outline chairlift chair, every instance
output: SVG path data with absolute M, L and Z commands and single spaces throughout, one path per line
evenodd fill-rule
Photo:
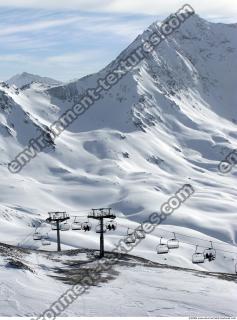
M 51 225 L 51 229 L 54 231 L 57 230 L 57 224 L 56 223 L 52 223 Z
M 179 241 L 176 237 L 175 233 L 174 232 L 174 237 L 168 240 L 167 245 L 169 249 L 175 249 L 179 248 Z
M 128 228 L 127 231 L 127 235 L 129 236 L 134 235 L 134 230 L 130 228 Z
M 210 242 L 211 246 L 207 249 L 204 250 L 204 257 L 206 260 L 207 258 L 209 262 L 214 261 L 216 258 L 216 251 L 213 247 L 213 244 L 211 240 Z
M 47 246 L 52 244 L 51 243 L 49 240 L 43 239 L 42 238 L 42 242 L 41 240 L 43 246 Z
M 51 245 L 51 243 L 49 240 L 48 232 L 46 235 L 42 237 L 41 241 L 43 246 Z
M 87 222 L 83 222 L 82 225 L 82 230 L 86 232 L 91 230 L 92 226 L 92 224 L 90 222 L 86 221 Z
M 136 238 L 135 235 L 134 230 L 133 230 L 129 228 L 128 227 L 127 233 L 127 237 L 125 239 L 125 243 L 128 244 L 134 243 L 136 242 Z
M 197 264 L 204 263 L 205 261 L 204 252 L 198 252 L 198 246 L 197 244 L 195 252 L 192 256 L 192 262 L 193 264 Z
M 60 224 L 60 230 L 62 231 L 66 231 L 70 230 L 70 224 L 66 222 L 67 223 L 64 223 Z
M 115 221 L 111 220 L 107 222 L 106 225 L 106 229 L 110 231 L 115 231 L 117 227 L 117 223 Z
M 33 240 L 41 240 L 42 238 L 42 236 L 40 232 L 35 232 L 33 235 Z
M 157 254 L 165 254 L 169 253 L 169 249 L 167 243 L 165 244 L 166 243 L 162 243 L 162 241 L 163 237 L 160 238 L 160 243 L 157 247 Z
M 71 229 L 74 230 L 81 230 L 82 229 L 82 225 L 81 222 L 76 218 L 78 217 L 75 217 L 74 221 L 71 225 Z
M 145 237 L 145 233 L 144 230 L 141 228 L 143 227 L 140 227 L 136 229 L 135 232 L 137 239 L 145 239 L 146 235 Z
M 127 236 L 125 240 L 126 245 L 127 244 L 131 244 L 136 242 L 135 235 L 130 235 L 132 236 Z

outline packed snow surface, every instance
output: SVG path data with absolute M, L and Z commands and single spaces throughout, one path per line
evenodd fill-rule
M 85 294 L 81 295 L 59 315 L 63 316 L 187 316 L 230 317 L 236 315 L 236 278 L 227 274 L 219 274 L 196 271 L 188 269 L 174 268 L 132 256 L 125 255 L 108 270 L 103 272 L 100 279 L 95 286 L 90 287 Z M 77 250 L 63 253 L 62 254 L 28 250 L 20 251 L 12 247 L 6 248 L 0 244 L 0 252 L 5 255 L 0 261 L 1 268 L 0 297 L 1 316 L 40 316 L 69 289 L 75 284 L 82 285 L 82 274 L 87 275 L 93 273 L 97 274 L 95 256 L 96 252 L 92 251 Z M 20 265 L 17 261 L 24 262 Z M 105 258 L 111 258 L 110 254 Z

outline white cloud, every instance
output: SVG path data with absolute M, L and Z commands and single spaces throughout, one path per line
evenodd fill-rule
M 9 7 L 19 7 L 53 9 L 78 9 L 82 11 L 99 12 L 126 13 L 133 14 L 137 13 L 141 14 L 160 15 L 166 15 L 177 10 L 179 8 L 185 4 L 182 0 L 171 0 L 167 1 L 149 0 L 39 0 L 8 0 L 7 2 L 4 0 L 0 0 L 0 6 Z M 193 6 L 196 12 L 202 16 L 208 17 L 209 16 L 218 16 L 220 19 L 225 18 L 236 17 L 237 13 L 236 0 L 211 0 L 207 1 L 201 0 L 189 0 L 188 3 Z
M 64 19 L 39 21 L 39 22 L 16 25 L 13 25 L 9 27 L 7 26 L 1 25 L 0 36 L 4 36 L 18 33 L 27 32 L 37 31 L 54 27 L 56 27 L 72 23 L 78 21 L 78 18 L 66 18 Z
M 0 22 L 0 42 L 4 42 L 6 45 L 10 43 L 27 47 L 27 42 L 32 43 L 32 48 L 37 42 L 40 44 L 38 37 L 32 37 L 28 38 L 28 36 L 32 35 L 36 32 L 43 31 L 51 28 L 44 34 L 44 38 L 51 35 L 49 42 L 45 41 L 48 39 L 40 39 L 50 46 L 60 34 L 64 32 L 72 37 L 80 38 L 82 34 L 94 35 L 103 34 L 107 36 L 120 36 L 121 39 L 126 39 L 131 41 L 151 23 L 152 19 L 146 16 L 135 19 L 124 19 L 120 16 L 111 16 L 107 14 L 95 16 L 91 14 L 83 15 L 79 13 L 74 13 L 70 12 L 59 19 L 54 18 L 54 19 L 42 16 L 37 17 L 32 21 L 29 13 L 23 14 L 21 12 L 21 18 L 25 18 L 25 20 L 29 22 L 14 24 L 10 23 L 11 19 L 9 15 L 9 22 Z M 71 28 L 64 28 L 64 26 L 68 26 Z
M 127 39 L 131 41 L 141 32 L 143 32 L 146 27 L 153 22 L 152 19 L 144 18 L 137 18 L 136 20 L 126 19 L 122 19 L 118 17 L 110 16 L 105 17 L 83 17 L 79 23 L 73 27 L 79 26 L 77 28 L 86 33 L 91 34 L 100 34 L 105 33 L 103 34 L 118 36 Z

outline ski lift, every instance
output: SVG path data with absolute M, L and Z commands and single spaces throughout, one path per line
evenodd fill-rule
M 42 245 L 45 246 L 51 245 L 51 242 L 49 240 L 43 239 L 42 240 Z
M 80 221 L 77 220 L 77 217 L 75 217 L 74 221 L 71 226 L 71 229 L 74 230 L 81 230 L 82 229 L 82 225 Z
M 211 246 L 207 249 L 204 250 L 204 257 L 206 260 L 207 258 L 209 262 L 214 261 L 216 258 L 216 251 L 213 247 L 213 244 L 211 240 L 210 242 Z
M 198 252 L 198 245 L 196 245 L 196 249 L 195 252 L 192 257 L 192 262 L 193 264 L 197 264 L 204 263 L 205 261 L 204 252 Z
M 133 230 L 129 228 L 128 227 L 127 233 L 127 237 L 125 239 L 125 243 L 128 244 L 134 243 L 136 242 L 136 238 L 135 235 L 134 230 Z
M 106 225 L 106 229 L 110 231 L 115 231 L 117 227 L 117 223 L 115 221 L 111 220 L 107 222 Z
M 82 230 L 86 232 L 91 230 L 92 226 L 92 224 L 88 221 L 84 222 L 83 222 L 81 226 L 82 226 Z
M 137 240 L 138 239 L 145 239 L 145 233 L 143 229 L 141 228 L 143 227 L 138 227 L 135 232 Z
M 42 245 L 44 246 L 51 245 L 51 241 L 50 243 L 48 233 L 42 238 L 41 242 L 42 240 Z
M 237 262 L 235 265 L 235 272 L 237 275 Z
M 60 230 L 62 231 L 66 231 L 70 230 L 70 224 L 66 222 L 64 224 L 63 222 L 60 226 Z
M 95 233 L 101 233 L 101 226 L 99 223 L 96 227 L 95 231 L 97 232 Z M 103 233 L 105 233 L 107 229 L 106 226 L 103 226 Z
M 169 239 L 167 243 L 168 248 L 171 249 L 175 249 L 179 248 L 179 241 L 176 237 L 175 233 L 172 234 L 174 234 L 173 238 Z
M 40 232 L 35 232 L 33 235 L 33 240 L 41 240 L 42 238 L 42 236 Z
M 51 226 L 52 231 L 58 230 L 57 229 L 57 224 L 56 223 L 52 223 Z
M 160 243 L 157 247 L 157 254 L 167 254 L 169 251 L 168 245 L 164 243 L 162 243 L 162 241 L 163 237 L 160 238 Z

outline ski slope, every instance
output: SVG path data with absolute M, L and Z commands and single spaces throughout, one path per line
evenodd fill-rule
M 151 316 L 179 316 L 232 317 L 236 315 L 236 308 L 235 299 L 237 286 L 235 277 L 231 277 L 227 275 L 220 276 L 214 273 L 199 272 L 187 269 L 172 268 L 132 256 L 125 256 L 107 272 L 103 272 L 103 280 L 94 287 L 89 288 L 87 292 L 72 303 L 59 315 L 64 316 Z M 18 249 L 6 247 L 0 244 L 1 253 L 8 251 L 7 256 L 1 257 L 0 263 L 1 267 L 0 296 L 1 316 L 27 316 L 36 317 L 43 314 L 63 294 L 74 284 L 80 284 L 81 273 L 86 270 L 94 271 L 94 263 L 93 252 L 86 252 L 81 250 L 66 252 L 62 254 L 27 250 L 23 252 Z M 14 266 L 19 259 L 24 263 L 23 267 Z M 5 263 L 10 256 L 14 263 Z M 98 301 L 98 296 L 103 298 Z

